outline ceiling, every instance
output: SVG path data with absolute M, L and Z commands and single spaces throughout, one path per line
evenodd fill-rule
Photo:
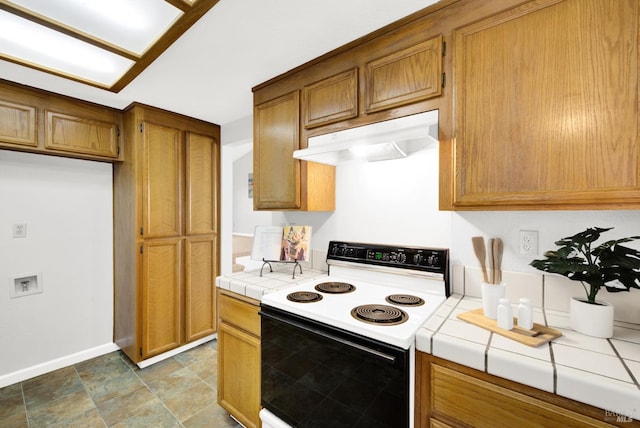
M 4 30 L 0 35 L 0 58 L 19 64 L 115 92 L 119 92 L 210 9 L 220 0 L 46 0 L 0 0 L 0 25 Z
M 285 0 L 221 0 L 129 84 L 117 93 L 42 72 L 0 59 L 0 78 L 121 109 L 136 101 L 223 125 L 246 118 L 252 114 L 252 87 L 416 11 L 433 4 L 438 0 L 331 0 L 317 1 Z

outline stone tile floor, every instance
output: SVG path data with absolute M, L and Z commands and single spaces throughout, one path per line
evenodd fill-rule
M 143 369 L 138 368 L 120 351 L 114 352 L 64 368 L 0 389 L 0 428 L 24 427 L 28 428 L 51 427 L 199 427 L 232 428 L 241 427 L 216 403 L 217 393 L 217 341 L 214 340 Z

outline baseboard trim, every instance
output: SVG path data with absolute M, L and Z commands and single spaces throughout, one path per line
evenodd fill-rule
M 202 344 L 210 341 L 217 338 L 217 334 L 214 334 L 207 336 L 189 343 L 180 347 L 171 350 L 164 353 L 147 359 L 139 362 L 137 365 L 140 368 L 144 368 L 169 358 L 180 353 L 193 348 Z
M 97 357 L 121 349 L 114 343 L 109 343 L 72 354 L 26 368 L 0 376 L 0 388 L 8 386 L 55 370 Z

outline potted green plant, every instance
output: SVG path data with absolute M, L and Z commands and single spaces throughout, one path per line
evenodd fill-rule
M 595 245 L 603 233 L 614 228 L 593 227 L 555 242 L 559 249 L 544 252 L 544 259 L 534 260 L 529 265 L 545 272 L 559 274 L 572 280 L 581 282 L 586 294 L 586 299 L 574 297 L 571 301 L 570 311 L 572 328 L 579 332 L 598 337 L 611 337 L 613 333 L 613 306 L 605 302 L 596 300 L 597 293 L 604 287 L 609 292 L 630 291 L 631 288 L 640 288 L 640 251 L 622 245 L 620 244 L 640 239 L 640 235 L 608 241 Z

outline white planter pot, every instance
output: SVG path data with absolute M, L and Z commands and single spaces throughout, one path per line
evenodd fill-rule
M 571 328 L 578 332 L 583 334 L 600 338 L 608 338 L 613 337 L 614 306 L 606 302 L 596 301 L 597 304 L 588 304 L 584 298 L 572 297 L 570 304 L 570 318 Z
M 491 284 L 483 282 L 482 281 L 481 286 L 483 309 L 483 313 L 485 317 L 496 320 L 497 316 L 497 309 L 500 298 L 505 298 L 506 285 L 505 283 L 497 284 Z

